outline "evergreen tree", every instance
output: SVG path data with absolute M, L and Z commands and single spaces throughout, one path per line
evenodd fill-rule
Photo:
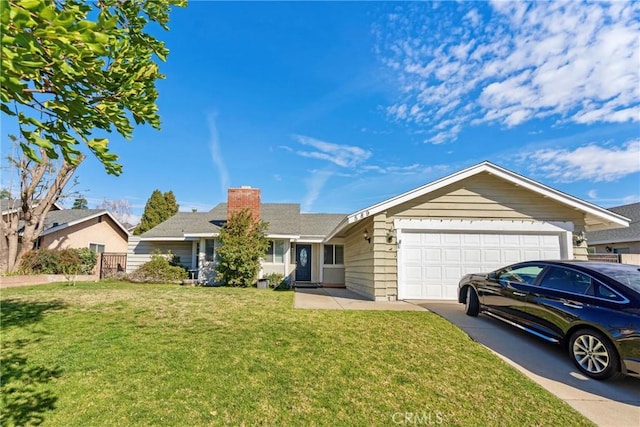
M 217 280 L 225 285 L 245 287 L 253 285 L 256 281 L 260 266 L 260 261 L 267 251 L 268 243 L 265 234 L 268 223 L 261 221 L 255 221 L 249 210 L 244 210 L 233 213 L 221 231 L 219 237 L 222 245 L 217 249 L 218 262 L 216 269 L 218 276 Z
M 88 204 L 86 198 L 82 197 L 79 197 L 75 199 L 73 204 L 72 209 L 80 209 L 84 210 L 88 209 Z
M 134 231 L 134 235 L 139 235 L 151 229 L 164 221 L 173 215 L 175 213 L 170 213 L 165 196 L 160 191 L 156 189 L 152 193 L 146 204 L 140 223 Z
M 169 191 L 164 193 L 164 196 L 167 207 L 167 211 L 169 214 L 169 218 L 177 213 L 179 209 L 179 205 L 178 205 L 174 194 L 173 191 Z

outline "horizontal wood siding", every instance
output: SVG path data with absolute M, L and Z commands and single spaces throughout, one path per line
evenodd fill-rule
M 527 219 L 539 221 L 572 221 L 579 230 L 584 227 L 584 218 L 582 213 L 489 174 L 484 173 L 454 184 L 395 207 L 388 212 L 388 217 L 405 218 L 438 218 L 449 219 L 453 218 L 468 219 Z
M 345 239 L 345 284 L 347 288 L 370 299 L 375 299 L 373 245 L 364 240 L 363 235 L 364 230 L 367 229 L 370 234 L 373 229 L 373 220 L 370 218 L 362 221 L 352 229 Z
M 141 265 L 151 260 L 152 253 L 156 250 L 160 250 L 162 254 L 171 253 L 180 257 L 180 264 L 188 268 L 192 268 L 191 262 L 192 260 L 192 241 L 186 241 L 167 242 L 145 241 L 141 241 L 139 237 L 133 236 L 129 238 L 127 253 L 127 265 L 126 269 L 127 273 L 133 272 Z

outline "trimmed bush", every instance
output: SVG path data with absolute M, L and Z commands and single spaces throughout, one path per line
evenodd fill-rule
M 141 265 L 136 271 L 129 275 L 129 280 L 136 282 L 156 283 L 179 282 L 187 278 L 187 269 L 179 265 L 172 265 L 173 262 L 176 262 L 176 257 L 170 253 L 164 255 L 155 250 L 151 257 L 151 260 Z

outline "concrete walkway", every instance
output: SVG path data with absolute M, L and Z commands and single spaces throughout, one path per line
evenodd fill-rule
M 362 296 L 345 289 L 320 288 L 316 289 L 296 289 L 293 307 L 303 309 L 348 310 L 417 310 L 430 311 L 443 317 L 461 329 L 473 339 L 483 345 L 538 384 L 564 401 L 599 426 L 609 426 L 624 427 L 640 426 L 640 380 L 628 377 L 616 382 L 607 382 L 592 380 L 579 373 L 570 361 L 566 351 L 559 346 L 551 344 L 483 315 L 474 318 L 464 315 L 463 305 L 455 302 L 429 301 L 410 301 L 376 302 L 364 300 Z
M 418 305 L 403 301 L 376 302 L 365 299 L 360 295 L 343 288 L 295 288 L 294 304 L 294 308 L 305 309 L 342 310 L 380 310 L 403 311 L 426 311 L 426 309 Z

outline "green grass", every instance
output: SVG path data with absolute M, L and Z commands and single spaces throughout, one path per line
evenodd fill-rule
M 336 311 L 293 310 L 293 293 L 251 289 L 210 288 L 114 283 L 86 283 L 73 287 L 60 284 L 6 289 L 1 294 L 2 346 L 2 393 L 0 426 L 42 424 L 55 426 L 158 425 L 394 425 L 408 416 L 415 424 L 470 425 L 589 425 L 588 421 L 564 403 L 518 373 L 442 318 L 427 312 Z

